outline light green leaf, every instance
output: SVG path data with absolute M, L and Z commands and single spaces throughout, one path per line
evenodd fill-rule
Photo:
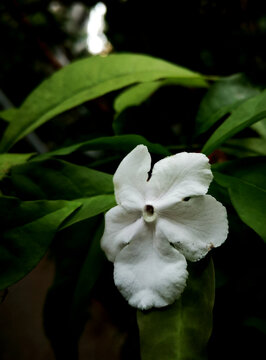
M 77 61 L 65 67 L 46 80 L 31 93 L 16 113 L 16 121 L 11 121 L 5 132 L 2 140 L 0 144 L 0 152 L 5 152 L 15 143 L 20 139 L 53 117 L 63 112 L 79 105 L 87 101 L 113 91 L 138 82 L 147 82 L 167 78 L 176 78 L 189 79 L 197 77 L 202 79 L 201 75 L 165 61 L 148 56 L 132 54 L 115 54 L 105 57 L 91 57 Z
M 245 100 L 260 93 L 259 89 L 252 85 L 243 74 L 236 74 L 229 77 L 222 78 L 211 86 L 201 103 L 199 109 L 196 119 L 196 134 L 198 135 L 206 131 L 224 116 L 232 112 L 236 108 Z
M 212 135 L 208 140 L 201 151 L 206 154 L 210 154 L 214 150 L 222 144 L 228 139 L 239 132 L 245 128 L 262 119 L 266 118 L 266 91 L 263 91 L 262 93 L 245 101 L 234 110 L 232 112 L 231 116 L 228 117 L 223 123 Z
M 256 131 L 259 135 L 265 139 L 266 137 L 266 119 L 259 121 L 252 125 L 251 128 Z
M 13 154 L 0 154 L 0 180 L 6 175 L 12 166 L 24 163 L 34 155 L 34 153 L 24 154 L 17 154 L 11 153 Z
M 1 240 L 0 245 L 0 289 L 4 289 L 21 279 L 34 268 L 45 254 L 58 228 L 64 219 L 80 206 L 78 202 L 55 201 L 50 201 L 22 202 L 16 198 L 0 197 L 0 216 L 2 225 L 0 231 Z
M 166 156 L 170 155 L 170 152 L 160 144 L 151 143 L 143 137 L 139 135 L 124 135 L 108 137 L 102 137 L 71 145 L 67 147 L 61 148 L 48 153 L 42 154 L 32 160 L 42 160 L 54 156 L 61 156 L 68 155 L 76 151 L 101 150 L 111 150 L 117 153 L 127 153 L 131 151 L 135 147 L 140 144 L 146 145 L 151 153 L 160 154 Z
M 212 330 L 212 312 L 214 301 L 214 273 L 213 264 L 210 259 L 206 259 L 197 264 L 190 264 L 188 284 L 181 298 L 174 304 L 165 308 L 152 310 L 147 312 L 138 311 L 137 315 L 140 334 L 141 360 L 200 360 L 205 359 L 206 346 Z
M 89 198 L 77 199 L 76 201 L 82 204 L 82 207 L 79 208 L 77 212 L 74 213 L 62 224 L 61 229 L 63 229 L 72 225 L 76 223 L 92 217 L 104 212 L 105 212 L 116 205 L 116 203 L 114 195 L 97 195 L 99 196 L 94 196 Z
M 213 167 L 213 172 L 215 181 L 222 186 L 228 189 L 231 201 L 241 220 L 255 231 L 266 241 L 265 207 L 266 203 L 266 157 L 253 157 L 251 158 L 241 159 L 228 163 Z

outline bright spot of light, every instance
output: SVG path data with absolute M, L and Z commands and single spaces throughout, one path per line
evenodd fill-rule
M 87 47 L 89 52 L 94 55 L 103 53 L 110 45 L 107 38 L 104 33 L 105 27 L 105 19 L 104 19 L 107 9 L 106 5 L 102 2 L 98 2 L 90 11 L 89 18 L 87 24 Z

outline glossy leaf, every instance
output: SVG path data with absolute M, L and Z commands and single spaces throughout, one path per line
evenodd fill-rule
M 0 180 L 6 175 L 11 167 L 15 165 L 21 164 L 25 162 L 29 159 L 34 155 L 34 153 L 24 154 L 17 154 L 11 153 L 13 154 L 0 154 Z
M 212 326 L 212 311 L 214 303 L 214 273 L 213 264 L 210 259 L 206 259 L 198 263 L 190 264 L 188 284 L 180 299 L 172 305 L 162 309 L 156 309 L 146 312 L 138 311 L 138 321 L 140 336 L 141 360 L 153 360 L 157 359 L 164 360 L 200 360 L 205 359 L 207 342 L 211 334 Z
M 61 156 L 68 155 L 76 151 L 101 150 L 111 150 L 117 153 L 127 153 L 131 151 L 135 147 L 139 144 L 143 144 L 147 146 L 150 152 L 157 154 L 160 154 L 165 156 L 170 155 L 170 152 L 160 144 L 151 143 L 143 137 L 139 135 L 130 135 L 124 135 L 108 137 L 102 137 L 71 145 L 67 147 L 61 148 L 57 150 L 37 156 L 34 160 L 42 160 L 54 156 Z
M 265 118 L 266 118 L 266 90 L 260 94 L 247 100 L 237 107 L 232 113 L 222 124 L 211 136 L 203 147 L 202 152 L 206 154 L 210 154 L 214 150 L 222 144 L 228 139 L 242 130 L 256 122 Z
M 245 100 L 258 94 L 260 91 L 249 82 L 243 74 L 235 74 L 235 75 L 221 79 L 212 85 L 203 99 L 200 105 L 196 120 L 196 134 L 198 135 L 206 131 L 225 115 L 229 114 Z
M 0 289 L 4 289 L 21 279 L 34 268 L 45 254 L 56 232 L 63 220 L 67 218 L 70 214 L 81 205 L 77 202 L 55 201 L 37 201 L 33 202 L 29 201 L 23 202 L 15 198 L 4 197 L 0 197 L 0 216 L 2 225 L 0 231 L 1 235 L 0 250 Z
M 46 80 L 31 93 L 19 109 L 13 114 L 16 121 L 11 121 L 5 132 L 2 140 L 0 144 L 0 152 L 5 152 L 20 139 L 50 119 L 59 114 L 83 103 L 112 91 L 117 90 L 129 85 L 140 82 L 144 82 L 167 78 L 180 78 L 184 79 L 201 78 L 201 75 L 165 61 L 148 56 L 132 54 L 115 54 L 105 57 L 91 57 L 77 61 L 65 67 Z
M 242 159 L 212 167 L 215 181 L 222 186 L 228 189 L 231 201 L 241 220 L 254 230 L 266 241 L 265 209 L 266 199 L 266 164 L 265 157 L 254 157 L 250 158 Z

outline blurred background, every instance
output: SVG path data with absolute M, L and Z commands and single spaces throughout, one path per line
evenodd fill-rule
M 228 76 L 242 71 L 253 84 L 266 87 L 266 2 L 255 0 L 229 0 L 217 1 L 199 0 L 183 1 L 113 0 L 102 2 L 92 1 L 0 0 L 0 110 L 20 105 L 28 94 L 43 80 L 68 63 L 84 57 L 99 55 L 106 56 L 113 52 L 134 52 L 152 55 L 205 74 Z M 228 241 L 214 256 L 216 268 L 217 286 L 214 314 L 214 329 L 209 346 L 209 358 L 217 360 L 226 358 L 261 359 L 266 356 L 264 343 L 266 339 L 265 314 L 266 293 L 265 288 L 265 246 L 262 241 L 254 232 L 239 221 L 236 214 L 232 213 L 231 233 Z M 46 292 L 53 280 L 54 267 L 51 261 L 47 258 L 26 278 L 12 289 L 0 307 L 0 357 L 6 360 L 55 359 L 42 328 L 42 311 Z M 123 132 L 144 135 L 148 140 L 168 145 L 190 144 L 191 132 L 200 101 L 206 90 L 174 87 L 165 87 L 156 92 L 149 100 L 137 108 L 132 108 L 123 114 L 125 118 Z M 100 285 L 91 304 L 93 317 L 87 325 L 80 343 L 81 359 L 138 359 L 137 336 L 130 334 L 136 331 L 132 313 L 128 313 L 126 305 L 114 289 L 110 290 L 112 301 L 116 301 L 115 314 L 120 313 L 120 318 L 116 317 Z M 112 135 L 113 101 L 116 94 L 110 94 L 56 117 L 36 131 L 36 138 L 28 138 L 17 143 L 11 151 L 20 152 L 45 151 L 94 137 Z M 79 157 L 75 162 L 87 165 L 88 158 Z M 4 131 L 6 123 L 0 119 L 0 133 Z M 98 166 L 100 170 L 112 172 L 115 166 L 108 168 Z M 126 324 L 122 319 L 125 314 L 130 321 Z

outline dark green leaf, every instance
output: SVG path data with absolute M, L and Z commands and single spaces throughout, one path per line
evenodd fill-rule
M 172 305 L 162 309 L 156 309 L 146 312 L 138 311 L 138 321 L 140 336 L 141 356 L 142 360 L 197 360 L 205 359 L 206 346 L 212 330 L 212 312 L 214 301 L 214 272 L 212 260 L 206 259 L 197 264 L 190 264 L 188 284 L 183 294 L 179 300 Z
M 251 156 L 266 155 L 266 140 L 261 138 L 242 138 L 238 139 L 231 139 L 226 142 L 222 147 L 222 150 L 227 153 L 232 154 L 232 155 L 241 157 L 246 156 Z
M 50 340 L 57 359 L 69 359 L 74 360 L 78 359 L 78 341 L 88 317 L 87 308 L 90 292 L 101 268 L 101 255 L 97 253 L 95 241 L 98 242 L 101 231 L 99 227 L 102 222 L 102 217 L 95 217 L 74 225 L 57 233 L 52 250 L 55 260 L 56 270 L 54 282 L 48 293 L 45 304 L 44 311 L 44 323 L 46 334 Z M 78 288 L 81 280 L 85 289 Z M 82 305 L 79 309 L 73 305 L 78 304 Z M 84 274 L 85 268 L 91 273 Z M 92 254 L 97 257 L 91 258 Z M 94 264 L 95 268 L 90 267 Z M 88 280 L 88 285 L 85 281 Z
M 130 135 L 126 135 L 107 137 L 103 137 L 94 139 L 79 143 L 66 147 L 47 153 L 38 156 L 33 160 L 40 160 L 48 158 L 54 156 L 61 156 L 70 154 L 76 151 L 99 150 L 111 150 L 117 153 L 127 153 L 131 151 L 135 147 L 139 144 L 143 144 L 147 146 L 152 153 L 159 154 L 166 156 L 170 155 L 170 152 L 160 144 L 151 143 L 143 137 L 139 135 Z
M 233 205 L 242 221 L 252 228 L 254 230 L 266 241 L 265 209 L 266 201 L 266 157 L 251 157 L 253 158 L 242 159 L 212 167 L 215 181 L 222 186 L 227 188 Z
M 95 232 L 91 240 L 90 246 L 85 260 L 80 271 L 74 294 L 73 300 L 72 315 L 72 321 L 76 322 L 78 316 L 84 316 L 84 311 L 85 313 L 89 302 L 91 292 L 99 276 L 106 258 L 100 246 L 100 240 L 103 233 L 104 227 L 102 223 Z
M 214 150 L 222 144 L 228 139 L 242 130 L 256 122 L 265 118 L 266 116 L 266 90 L 260 94 L 247 100 L 237 107 L 227 119 L 223 123 L 212 135 L 203 147 L 202 152 L 206 154 L 210 154 Z
M 0 154 L 0 180 L 6 175 L 11 167 L 15 165 L 21 164 L 25 162 L 34 155 L 34 153 L 24 154 L 17 154 L 11 153 L 13 154 Z
M 0 197 L 0 216 L 2 225 L 0 231 L 1 240 L 0 241 L 0 289 L 4 289 L 22 278 L 34 268 L 45 254 L 56 232 L 63 220 L 69 216 L 72 212 L 81 205 L 77 202 L 55 201 L 48 201 L 22 202 L 16 198 Z
M 17 196 L 23 199 L 44 199 L 55 200 L 59 199 L 70 200 L 104 194 L 113 194 L 113 184 L 111 175 L 95 170 L 54 159 L 49 159 L 49 160 L 37 162 L 30 162 L 26 164 L 20 165 L 12 168 L 10 175 L 13 188 L 16 192 Z
M 180 78 L 184 79 L 203 78 L 199 74 L 162 60 L 147 56 L 132 54 L 114 54 L 106 57 L 91 57 L 77 61 L 67 66 L 56 73 L 50 78 L 45 81 L 31 93 L 20 108 L 14 112 L 14 117 L 17 121 L 11 121 L 5 132 L 2 140 L 0 144 L 0 152 L 5 152 L 15 143 L 20 139 L 53 117 L 63 112 L 94 98 L 135 83 L 152 81 L 167 78 Z
M 237 74 L 223 79 L 221 79 L 212 85 L 203 99 L 200 105 L 196 120 L 196 134 L 198 135 L 206 131 L 220 119 L 227 114 L 232 112 L 237 107 L 246 99 L 247 99 L 258 94 L 259 90 L 252 85 L 242 74 Z

